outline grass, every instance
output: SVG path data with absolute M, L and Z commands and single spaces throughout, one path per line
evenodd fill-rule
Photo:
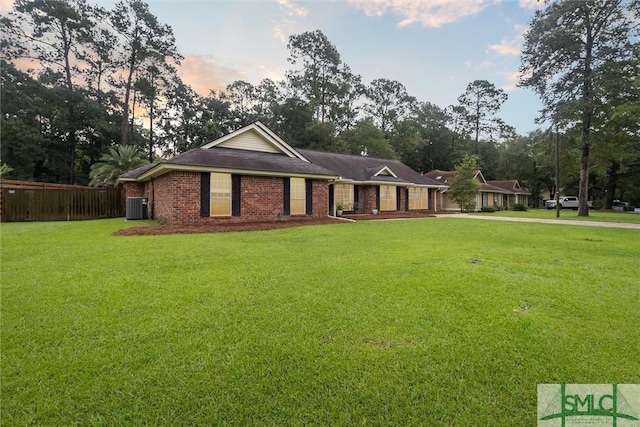
M 590 221 L 630 223 L 640 224 L 640 214 L 629 212 L 621 212 L 607 211 L 589 210 L 589 217 L 579 217 L 576 210 L 564 209 L 560 211 L 560 219 L 565 220 Z M 547 219 L 556 219 L 556 211 L 553 209 L 530 209 L 526 211 L 522 211 L 506 210 L 489 213 L 479 212 L 473 214 L 493 216 L 512 217 Z
M 80 222 L 2 224 L 2 425 L 344 425 L 523 426 L 536 424 L 536 387 L 538 383 L 640 383 L 638 329 L 640 325 L 640 232 L 632 230 L 434 218 L 408 221 L 365 222 L 242 233 L 121 237 L 111 236 L 113 230 L 138 223 L 124 223 L 121 219 Z

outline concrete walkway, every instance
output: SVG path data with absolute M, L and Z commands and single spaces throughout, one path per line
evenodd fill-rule
M 441 218 L 452 218 L 469 219 L 490 220 L 497 221 L 520 222 L 554 224 L 597 227 L 616 228 L 620 228 L 640 230 L 640 224 L 592 221 L 572 220 L 552 219 L 523 218 L 488 216 L 468 214 L 441 214 L 434 216 Z

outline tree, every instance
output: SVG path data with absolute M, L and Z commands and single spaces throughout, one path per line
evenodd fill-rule
M 384 78 L 380 78 L 372 81 L 365 93 L 366 97 L 370 102 L 365 104 L 364 108 L 367 117 L 371 119 L 383 132 L 390 132 L 397 123 L 407 117 L 412 110 L 416 100 L 413 96 L 409 96 L 404 85 L 397 81 Z
M 496 88 L 493 84 L 485 80 L 475 80 L 468 85 L 464 94 L 460 95 L 458 102 L 463 109 L 469 132 L 474 135 L 475 146 L 474 153 L 479 155 L 479 138 L 481 134 L 489 134 L 499 132 L 505 128 L 504 122 L 494 117 L 499 111 L 501 106 L 508 98 L 507 94 L 501 89 Z
M 122 104 L 121 143 L 128 144 L 129 116 L 132 90 L 136 81 L 135 76 L 143 60 L 152 53 L 164 61 L 172 61 L 179 65 L 182 56 L 178 53 L 173 32 L 170 26 L 159 23 L 157 17 L 150 12 L 148 5 L 141 0 L 125 0 L 116 4 L 114 10 L 110 16 L 111 25 L 123 40 L 120 53 L 127 68 L 124 81 L 120 81 L 124 91 Z
M 135 147 L 131 145 L 118 145 L 111 148 L 100 158 L 100 162 L 96 163 L 91 166 L 90 179 L 91 177 L 90 185 L 103 187 L 115 185 L 119 176 L 125 173 L 148 163 L 143 153 Z
M 393 159 L 397 157 L 392 147 L 382 131 L 369 121 L 361 121 L 350 129 L 342 132 L 339 137 L 341 147 L 343 152 L 347 154 Z
M 314 112 L 314 118 L 320 122 L 324 122 L 329 116 L 332 101 L 337 90 L 337 81 L 339 76 L 340 56 L 336 48 L 320 30 L 316 30 L 296 35 L 291 35 L 287 46 L 290 51 L 289 63 L 296 64 L 300 59 L 303 66 L 302 70 L 289 72 L 288 78 L 293 89 L 300 91 L 302 96 L 308 100 Z
M 238 121 L 238 126 L 246 126 L 255 120 L 253 110 L 257 102 L 257 91 L 256 87 L 245 81 L 239 80 L 233 82 L 226 87 L 225 97 L 230 103 L 232 113 Z
M 541 119 L 560 118 L 563 127 L 577 127 L 580 132 L 580 148 L 581 154 L 578 216 L 588 216 L 589 178 L 589 164 L 594 132 L 598 132 L 593 121 L 599 111 L 602 94 L 598 86 L 602 72 L 615 64 L 626 61 L 633 55 L 634 37 L 639 36 L 633 20 L 639 16 L 640 2 L 636 0 L 592 0 L 574 1 L 565 0 L 561 1 L 547 1 L 544 9 L 536 11 L 525 39 L 521 60 L 521 75 L 520 86 L 533 88 L 542 99 L 543 107 Z
M 476 200 L 479 184 L 475 177 L 478 170 L 477 157 L 473 155 L 466 155 L 463 159 L 455 168 L 456 174 L 451 180 L 448 193 L 452 200 L 456 202 L 460 207 L 462 211 L 470 211 L 474 209 L 476 205 Z
M 158 144 L 154 139 L 154 126 L 160 107 L 159 103 L 161 99 L 167 99 L 167 96 L 163 96 L 170 92 L 170 86 L 176 73 L 175 69 L 164 61 L 163 57 L 150 53 L 142 64 L 140 75 L 136 82 L 135 87 L 141 96 L 149 118 L 149 135 L 147 144 L 148 160 L 152 161 L 154 157 L 154 150 Z
M 339 131 L 351 129 L 350 128 L 355 124 L 361 108 L 359 102 L 361 97 L 365 92 L 365 88 L 362 82 L 361 76 L 352 73 L 350 68 L 344 63 L 339 71 L 335 95 L 332 107 L 330 111 L 330 118 Z
M 0 164 L 0 177 L 2 177 L 4 175 L 13 171 L 13 168 L 9 166 L 5 163 L 4 162 L 1 166 Z
M 24 58 L 35 61 L 46 75 L 50 85 L 66 88 L 59 91 L 59 96 L 66 101 L 66 126 L 61 129 L 64 136 L 60 141 L 64 142 L 65 148 L 68 154 L 68 183 L 75 183 L 76 154 L 78 142 L 85 118 L 78 117 L 83 114 L 78 108 L 79 97 L 75 82 L 80 70 L 75 62 L 81 59 L 80 46 L 89 39 L 92 22 L 90 18 L 90 8 L 84 0 L 49 1 L 42 0 L 17 0 L 8 17 L 2 19 L 2 45 L 9 59 Z

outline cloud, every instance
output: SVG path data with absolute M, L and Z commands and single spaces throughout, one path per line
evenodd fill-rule
M 510 92 L 518 88 L 517 85 L 518 81 L 520 80 L 521 74 L 518 70 L 513 72 L 505 72 L 499 73 L 504 79 L 506 82 L 499 87 L 506 92 Z
M 283 43 L 287 43 L 288 38 L 285 36 L 282 30 L 279 25 L 276 25 L 273 32 L 276 39 L 277 39 Z
M 13 9 L 14 1 L 15 0 L 4 0 L 0 1 L 0 14 L 2 15 L 6 15 Z
M 274 22 L 273 36 L 282 43 L 284 44 L 288 42 L 288 38 L 285 34 L 283 27 L 289 29 L 289 30 L 295 26 L 295 18 L 306 17 L 308 13 L 307 9 L 301 6 L 297 6 L 289 0 L 276 0 L 282 15 L 278 22 Z
M 354 7 L 363 10 L 367 16 L 382 16 L 389 13 L 398 16 L 400 20 L 397 26 L 402 27 L 418 23 L 426 27 L 438 28 L 444 25 L 458 21 L 466 16 L 477 14 L 489 6 L 500 2 L 502 0 L 431 0 L 427 1 L 413 0 L 372 0 L 368 1 L 358 0 L 346 0 Z
M 281 10 L 285 13 L 285 15 L 289 17 L 300 16 L 306 16 L 308 12 L 304 7 L 300 7 L 295 5 L 288 0 L 277 0 L 277 2 L 280 6 Z
M 178 73 L 184 82 L 192 87 L 198 93 L 203 96 L 207 95 L 211 89 L 218 91 L 222 90 L 233 81 L 246 79 L 245 74 L 236 69 L 215 62 L 214 58 L 209 55 L 202 55 L 193 54 L 186 55 L 178 69 Z
M 500 43 L 491 45 L 489 46 L 489 50 L 495 51 L 502 56 L 513 56 L 520 55 L 522 45 L 524 41 L 524 36 L 528 28 L 528 27 L 521 25 L 517 25 L 514 27 L 514 31 L 513 35 L 507 38 L 503 39 Z
M 543 8 L 545 4 L 543 0 L 519 0 L 519 5 L 521 8 L 532 9 L 539 9 Z

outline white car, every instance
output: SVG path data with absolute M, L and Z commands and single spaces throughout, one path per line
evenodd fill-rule
M 578 198 L 574 196 L 561 196 L 558 201 L 560 209 L 567 208 L 574 209 L 578 210 Z M 545 207 L 548 209 L 554 209 L 556 206 L 556 199 L 552 199 L 545 202 Z M 592 209 L 592 202 L 588 200 L 588 207 Z

